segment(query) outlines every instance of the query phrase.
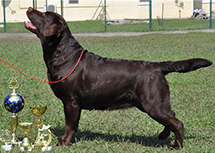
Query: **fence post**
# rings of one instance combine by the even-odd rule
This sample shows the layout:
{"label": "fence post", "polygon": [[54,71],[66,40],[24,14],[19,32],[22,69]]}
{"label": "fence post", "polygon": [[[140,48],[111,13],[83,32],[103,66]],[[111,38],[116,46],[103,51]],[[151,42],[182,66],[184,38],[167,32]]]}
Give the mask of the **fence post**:
{"label": "fence post", "polygon": [[163,22],[164,10],[164,3],[162,3],[162,23],[161,24],[163,28]]}
{"label": "fence post", "polygon": [[61,16],[63,16],[63,0],[61,0]]}
{"label": "fence post", "polygon": [[45,5],[46,8],[45,9],[47,12],[48,4],[47,0],[45,2],[46,7]]}
{"label": "fence post", "polygon": [[37,9],[37,0],[33,0],[33,8],[36,9]]}
{"label": "fence post", "polygon": [[105,22],[104,20],[105,26],[105,32],[107,32],[107,22],[106,19],[107,21],[106,14],[107,14],[106,11],[106,0],[104,0],[104,10]]}
{"label": "fence post", "polygon": [[212,26],[212,0],[210,0],[210,25],[209,27],[211,30]]}
{"label": "fence post", "polygon": [[153,30],[152,29],[152,2],[151,4],[152,0],[149,0],[149,31]]}
{"label": "fence post", "polygon": [[33,2],[33,8],[35,8],[35,4],[34,0],[32,0]]}
{"label": "fence post", "polygon": [[4,31],[6,34],[6,19],[5,6],[5,0],[3,0],[3,11],[4,25]]}

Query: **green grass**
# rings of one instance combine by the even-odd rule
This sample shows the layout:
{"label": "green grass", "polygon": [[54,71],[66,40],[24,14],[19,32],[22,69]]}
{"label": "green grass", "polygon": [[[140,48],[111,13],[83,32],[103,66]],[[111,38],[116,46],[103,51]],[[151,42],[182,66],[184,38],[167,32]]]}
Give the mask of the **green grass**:
{"label": "green grass", "polygon": [[[205,20],[187,19],[179,19],[181,20],[175,19],[165,19],[163,22],[163,27],[160,27],[159,24],[157,20],[152,20],[152,30],[155,31],[179,30],[185,30],[204,29],[208,29],[209,27],[209,20]],[[68,24],[72,32],[77,33],[87,32],[92,33],[104,32],[104,21],[99,20],[101,21],[80,21],[68,22]],[[142,23],[140,24],[133,24],[113,25],[107,25],[107,32],[144,32],[149,31],[149,24],[147,23]],[[23,23],[7,23],[6,28],[7,26],[7,32],[10,33],[24,33],[29,32],[23,27]],[[0,28],[0,33],[4,32],[4,28]]]}
{"label": "green grass", "polygon": [[[21,83],[20,87],[17,91],[21,93],[25,98],[25,108],[18,114],[20,122],[26,121],[33,122],[35,118],[31,113],[29,109],[30,105],[47,105],[48,109],[43,116],[44,123],[52,125],[51,129],[53,138],[51,145],[53,146],[52,152],[56,153],[60,152],[67,153],[75,152],[82,153],[86,152],[89,153],[99,152],[106,153],[119,153],[132,152],[136,153],[151,152],[173,152],[168,150],[168,146],[174,139],[173,133],[166,141],[160,141],[157,139],[159,132],[163,131],[163,126],[135,108],[125,110],[109,111],[89,111],[83,110],[80,121],[79,128],[75,138],[76,143],[69,147],[55,147],[57,140],[57,136],[64,134],[64,116],[62,103],[56,98],[47,84],[30,79],[20,74],[0,61],[0,98],[2,102],[0,106],[0,129],[10,129],[9,120],[10,113],[5,110],[3,106],[3,100],[6,95],[12,91],[8,87],[7,79],[15,76],[19,78]],[[166,76],[169,83],[171,92],[172,109],[176,112],[176,117],[184,123],[185,129],[184,148],[178,151],[180,153],[190,153],[215,152],[214,146],[215,136],[215,123],[214,119],[215,115],[215,77],[214,66],[184,74],[172,73]],[[206,58],[214,62],[215,60],[215,33],[189,33],[187,34],[153,34],[140,36],[124,37],[76,37],[83,47],[88,50],[105,57],[153,61],[178,60],[197,57]],[[32,38],[24,35],[18,37],[16,36],[8,38],[0,38],[0,57],[12,65],[29,75],[43,79],[46,78],[46,68],[43,59],[42,50],[39,41],[36,36]],[[36,136],[36,130],[34,126],[30,133],[30,140],[33,142]],[[23,138],[22,132],[18,128],[16,133],[18,138]],[[11,153],[16,153],[20,151],[16,146]],[[37,147],[33,152],[40,152]]]}

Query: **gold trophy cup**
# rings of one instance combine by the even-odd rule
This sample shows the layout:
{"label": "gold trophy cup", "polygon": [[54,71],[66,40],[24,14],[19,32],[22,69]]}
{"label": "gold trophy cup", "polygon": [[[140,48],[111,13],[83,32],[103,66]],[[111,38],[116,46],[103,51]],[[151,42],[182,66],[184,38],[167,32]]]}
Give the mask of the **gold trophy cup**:
{"label": "gold trophy cup", "polygon": [[23,151],[23,148],[25,150],[29,150],[29,152],[32,148],[30,143],[28,139],[28,133],[30,129],[31,129],[33,124],[29,122],[21,122],[23,123],[19,123],[19,127],[23,132],[24,130],[24,137],[20,146],[20,147]]}
{"label": "gold trophy cup", "polygon": [[41,137],[42,132],[43,131],[39,130],[43,128],[43,122],[41,118],[39,117],[44,114],[47,108],[47,106],[42,106],[38,105],[40,106],[31,106],[30,109],[32,113],[36,116],[37,116],[37,117],[34,122],[34,124],[36,124],[38,134],[37,135],[36,141],[34,142],[34,146],[43,146],[43,142],[41,141],[43,141]]}

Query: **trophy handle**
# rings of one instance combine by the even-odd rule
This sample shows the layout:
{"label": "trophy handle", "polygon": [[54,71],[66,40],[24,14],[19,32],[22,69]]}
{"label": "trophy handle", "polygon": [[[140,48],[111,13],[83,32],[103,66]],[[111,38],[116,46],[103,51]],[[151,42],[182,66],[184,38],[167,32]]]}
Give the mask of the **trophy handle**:
{"label": "trophy handle", "polygon": [[49,136],[48,140],[43,143],[44,148],[45,147],[49,147],[48,146],[50,143],[52,138],[51,133],[51,131],[49,130],[47,130],[48,134],[48,138]]}

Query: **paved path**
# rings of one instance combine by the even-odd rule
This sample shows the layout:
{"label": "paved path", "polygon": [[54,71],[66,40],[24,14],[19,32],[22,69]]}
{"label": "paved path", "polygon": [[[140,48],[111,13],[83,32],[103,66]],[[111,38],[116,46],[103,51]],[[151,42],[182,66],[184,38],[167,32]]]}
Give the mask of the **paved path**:
{"label": "paved path", "polygon": [[111,33],[113,32],[101,33],[79,33],[73,35],[75,36],[89,36],[104,37],[122,36],[137,36],[149,34],[175,34],[195,32],[200,32],[215,33],[215,29],[208,29],[204,30],[197,30],[181,31],[160,31],[144,32],[119,32]]}
{"label": "paved path", "polygon": [[[149,34],[178,34],[185,33],[196,32],[200,32],[215,33],[215,29],[208,29],[204,30],[192,30],[176,31],[160,31],[144,32],[115,32],[99,33],[75,33],[72,35],[76,36],[80,36],[85,37],[85,36],[102,37],[106,37],[123,36],[137,36]],[[24,35],[26,37],[35,37],[35,34],[31,33],[0,33],[0,38],[16,37],[20,37]]]}

